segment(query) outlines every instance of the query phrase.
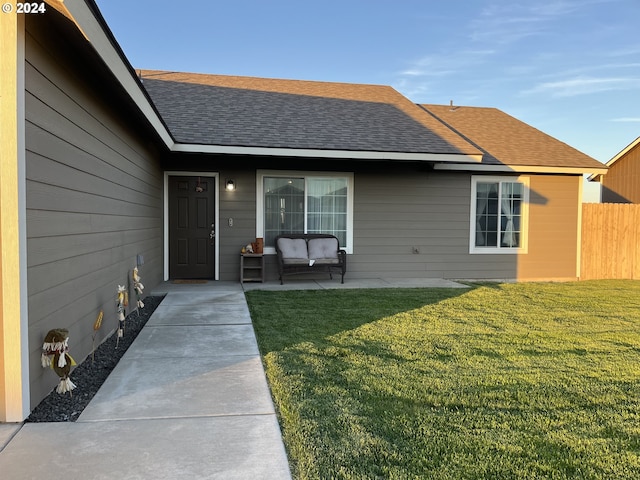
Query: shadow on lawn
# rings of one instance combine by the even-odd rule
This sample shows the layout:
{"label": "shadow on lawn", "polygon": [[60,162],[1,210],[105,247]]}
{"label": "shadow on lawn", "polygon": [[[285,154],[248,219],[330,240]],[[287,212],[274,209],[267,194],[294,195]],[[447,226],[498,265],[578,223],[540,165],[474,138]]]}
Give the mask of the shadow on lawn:
{"label": "shadow on lawn", "polygon": [[377,321],[382,318],[413,310],[463,295],[476,288],[474,284],[469,289],[451,288],[407,288],[391,290],[385,290],[385,294],[380,294],[381,290],[375,289],[347,290],[313,290],[276,292],[270,291],[252,291],[246,293],[248,304],[262,354],[281,351],[303,342],[322,343],[329,337]]}

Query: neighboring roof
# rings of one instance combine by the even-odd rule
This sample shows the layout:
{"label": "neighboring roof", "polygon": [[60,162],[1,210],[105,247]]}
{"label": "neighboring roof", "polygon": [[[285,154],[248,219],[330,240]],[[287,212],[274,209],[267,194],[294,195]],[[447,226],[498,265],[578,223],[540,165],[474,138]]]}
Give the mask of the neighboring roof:
{"label": "neighboring roof", "polygon": [[[618,153],[611,159],[606,163],[606,167],[610,167],[629,152],[640,144],[640,137],[638,137]],[[594,174],[587,179],[590,181],[601,181],[601,174]]]}
{"label": "neighboring roof", "polygon": [[439,155],[461,156],[458,161],[479,163],[481,152],[392,88],[387,86],[274,79],[142,70],[140,74],[143,84],[177,143],[193,145],[307,151],[315,151],[319,157],[330,151],[341,151],[346,158],[350,152],[379,152],[382,158],[413,159],[412,154],[436,155],[422,159],[437,160]]}
{"label": "neighboring roof", "polygon": [[517,171],[522,171],[532,167],[542,169],[552,168],[578,172],[589,173],[596,171],[605,172],[606,168],[603,164],[570,146],[495,108],[433,105],[421,105],[424,109],[485,153],[481,164],[494,165],[507,165]]}

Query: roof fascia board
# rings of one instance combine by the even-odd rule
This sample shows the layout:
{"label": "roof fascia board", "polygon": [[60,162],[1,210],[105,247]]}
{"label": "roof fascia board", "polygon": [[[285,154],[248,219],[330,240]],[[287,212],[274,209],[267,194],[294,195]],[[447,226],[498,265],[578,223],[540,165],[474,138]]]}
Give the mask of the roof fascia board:
{"label": "roof fascia board", "polygon": [[[610,167],[622,157],[635,147],[640,144],[640,137],[638,137],[606,163],[606,167]],[[600,174],[593,174],[587,179],[590,181],[599,181]]]}
{"label": "roof fascia board", "polygon": [[438,163],[434,165],[434,170],[463,171],[494,172],[538,173],[576,174],[604,174],[608,171],[606,167],[593,169],[577,167],[548,167],[544,166],[494,165],[456,164],[442,164]]}
{"label": "roof fascia board", "polygon": [[638,137],[626,147],[622,150],[606,163],[606,166],[609,167],[632,149],[639,144],[640,144],[640,137]]}
{"label": "roof fascia board", "polygon": [[[173,146],[174,141],[160,117],[143,91],[128,61],[124,59],[119,50],[114,47],[107,24],[98,19],[85,0],[65,1],[68,11],[78,27],[119,82],[148,120],[169,149]],[[93,5],[97,12],[97,6]]]}
{"label": "roof fascia board", "polygon": [[354,159],[371,160],[392,160],[438,162],[474,162],[479,163],[482,159],[482,155],[454,154],[414,153],[396,152],[362,151],[308,149],[231,146],[174,143],[171,152],[190,153],[227,154],[262,156],[318,158]]}

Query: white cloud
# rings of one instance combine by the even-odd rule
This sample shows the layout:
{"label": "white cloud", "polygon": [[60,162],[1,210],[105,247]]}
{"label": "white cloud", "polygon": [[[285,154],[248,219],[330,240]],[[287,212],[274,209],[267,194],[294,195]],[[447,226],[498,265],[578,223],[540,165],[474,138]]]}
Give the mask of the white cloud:
{"label": "white cloud", "polygon": [[[423,56],[410,63],[407,68],[397,73],[393,86],[404,94],[415,101],[429,98],[429,94],[433,94],[436,87],[446,86],[446,90],[450,91],[453,85],[459,85],[460,79],[468,79],[471,72],[482,67],[495,52],[491,50],[465,50],[455,51],[451,50],[445,53],[439,53]],[[456,90],[461,87],[455,86]]]}
{"label": "white cloud", "polygon": [[639,88],[640,84],[640,79],[624,77],[597,78],[589,77],[578,77],[575,78],[552,82],[544,82],[524,92],[526,94],[547,94],[556,97],[565,97],[576,96],[615,90],[626,90]]}
{"label": "white cloud", "polygon": [[640,123],[640,117],[622,117],[620,118],[616,118],[609,120],[612,122],[632,123]]}
{"label": "white cloud", "polygon": [[471,40],[480,41],[503,45],[511,44],[528,37],[544,35],[550,27],[550,22],[569,19],[580,11],[595,5],[610,3],[618,0],[540,0],[535,2],[527,2],[519,3],[510,1],[496,2],[483,9],[479,17],[471,22]]}
{"label": "white cloud", "polygon": [[[396,72],[396,84],[404,94],[450,92],[446,95],[459,95],[462,90],[471,91],[481,98],[499,90],[505,95],[545,95],[549,97],[569,97],[609,91],[622,91],[640,88],[640,64],[632,58],[611,57],[611,49],[604,51],[578,50],[575,24],[583,21],[575,19],[595,14],[594,6],[622,0],[539,0],[535,2],[514,2],[510,0],[484,0],[483,10],[467,10],[471,17],[460,15],[457,30],[460,34],[438,44],[437,50],[406,64],[406,68]],[[557,42],[566,30],[572,31],[574,42],[565,44],[549,43],[545,40]],[[519,42],[526,37],[531,37],[528,42]]]}
{"label": "white cloud", "polygon": [[562,73],[555,75],[571,76],[575,76],[588,74],[589,72],[606,71],[610,73],[617,70],[637,69],[640,68],[640,63],[611,63],[607,64],[601,63],[597,63],[598,59],[595,59],[591,62],[587,61],[586,65],[563,71]]}
{"label": "white cloud", "polygon": [[640,46],[631,46],[633,47],[622,48],[615,50],[609,52],[609,56],[612,57],[635,56],[637,56],[640,52]]}
{"label": "white cloud", "polygon": [[484,62],[486,58],[495,53],[493,50],[463,50],[458,52],[448,52],[445,54],[434,54],[425,56],[418,59],[411,63],[404,71],[400,72],[400,76],[413,77],[440,77],[450,75],[454,75],[463,71],[467,71],[470,67]]}

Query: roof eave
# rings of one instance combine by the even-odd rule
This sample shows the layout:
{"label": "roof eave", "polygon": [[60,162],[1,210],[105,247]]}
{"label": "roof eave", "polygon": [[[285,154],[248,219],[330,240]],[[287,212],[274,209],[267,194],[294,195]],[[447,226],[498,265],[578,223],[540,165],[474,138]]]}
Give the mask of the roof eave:
{"label": "roof eave", "polygon": [[102,17],[94,0],[65,2],[66,10],[74,23],[92,45],[96,52],[148,121],[169,150],[175,144],[173,138],[154,106],[148,97],[136,75],[134,70],[126,58],[106,23]]}
{"label": "roof eave", "polygon": [[286,148],[259,147],[213,145],[184,143],[175,143],[171,149],[171,152],[186,153],[226,154],[237,155],[317,158],[375,160],[415,161],[430,162],[457,163],[474,163],[479,164],[482,160],[482,155],[474,154],[419,153],[403,152],[369,151]]}
{"label": "roof eave", "polygon": [[482,172],[491,173],[495,172],[506,173],[549,173],[562,174],[583,175],[587,174],[598,175],[604,174],[608,171],[606,167],[599,168],[597,167],[589,168],[591,167],[534,166],[524,165],[512,165],[498,164],[494,165],[488,164],[441,164],[437,163],[433,166],[435,170],[463,171]]}

